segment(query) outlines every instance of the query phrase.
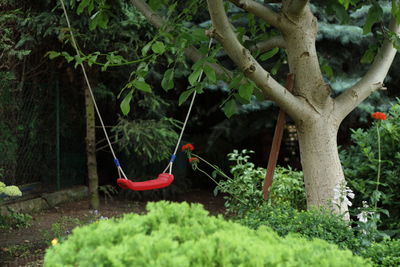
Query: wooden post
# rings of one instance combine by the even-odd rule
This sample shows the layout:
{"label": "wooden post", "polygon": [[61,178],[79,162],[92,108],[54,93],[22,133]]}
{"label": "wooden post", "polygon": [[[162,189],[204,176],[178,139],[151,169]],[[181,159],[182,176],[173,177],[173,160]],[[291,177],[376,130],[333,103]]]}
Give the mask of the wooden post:
{"label": "wooden post", "polygon": [[[263,195],[265,200],[268,200],[269,188],[271,186],[275,168],[276,166],[282,139],[285,122],[285,112],[280,109],[276,125],[272,144],[268,162],[266,175],[263,186]],[[292,91],[294,84],[294,74],[288,74],[285,87],[290,93]]]}

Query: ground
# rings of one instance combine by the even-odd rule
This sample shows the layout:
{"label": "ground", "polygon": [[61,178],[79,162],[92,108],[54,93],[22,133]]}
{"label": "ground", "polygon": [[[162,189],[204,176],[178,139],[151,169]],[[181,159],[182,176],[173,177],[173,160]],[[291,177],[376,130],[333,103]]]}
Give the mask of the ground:
{"label": "ground", "polygon": [[[30,227],[26,228],[0,232],[0,266],[42,266],[45,249],[49,246],[52,239],[58,236],[63,236],[69,233],[74,226],[85,224],[98,219],[114,217],[130,212],[141,213],[145,211],[146,202],[131,201],[114,199],[106,201],[103,200],[100,209],[95,211],[88,209],[88,200],[84,200],[73,202],[63,204],[48,210],[37,213],[32,215],[33,219]],[[222,197],[214,197],[211,191],[196,190],[179,196],[175,201],[186,201],[192,203],[202,203],[207,210],[212,214],[224,213],[224,202]]]}

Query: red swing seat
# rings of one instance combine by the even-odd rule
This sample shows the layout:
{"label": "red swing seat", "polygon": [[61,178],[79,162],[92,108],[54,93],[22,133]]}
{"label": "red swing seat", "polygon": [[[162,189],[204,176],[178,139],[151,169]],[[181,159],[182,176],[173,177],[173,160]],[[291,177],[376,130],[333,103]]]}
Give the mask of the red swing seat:
{"label": "red swing seat", "polygon": [[130,180],[122,178],[117,178],[117,183],[120,187],[124,189],[128,189],[136,191],[140,191],[156,189],[163,188],[168,186],[172,183],[174,179],[174,175],[167,173],[160,173],[156,179],[140,182],[134,182]]}

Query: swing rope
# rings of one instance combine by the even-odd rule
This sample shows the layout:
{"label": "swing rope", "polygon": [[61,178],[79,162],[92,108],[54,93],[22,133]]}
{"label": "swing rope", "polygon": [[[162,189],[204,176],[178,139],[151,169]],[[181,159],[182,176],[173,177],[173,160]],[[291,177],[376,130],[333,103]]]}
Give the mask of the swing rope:
{"label": "swing rope", "polygon": [[62,7],[64,13],[71,37],[72,44],[76,52],[76,55],[81,63],[79,65],[81,66],[84,77],[85,80],[87,85],[97,114],[100,122],[107,141],[109,147],[111,152],[114,159],[114,162],[116,166],[118,171],[119,177],[123,177],[127,180],[127,177],[123,170],[115,153],[105,126],[101,115],[96,101],[94,95],[91,84],[90,83],[84,66],[82,62],[77,44],[76,40],[74,36],[70,22],[65,5],[63,0],[60,0]]}
{"label": "swing rope", "polygon": [[[192,97],[183,125],[176,145],[174,151],[172,155],[169,163],[163,172],[165,173],[169,167],[169,174],[173,173],[172,172],[172,166],[174,161],[176,157],[176,154],[178,150],[179,146],[183,136],[184,131],[186,127],[188,120],[190,116],[191,111],[194,104],[195,99],[197,94],[197,91],[195,90],[192,96]],[[201,81],[203,73],[203,69],[202,69],[197,80],[198,84]],[[207,57],[212,44],[212,40],[211,37],[208,46],[208,51],[206,57]]]}
{"label": "swing rope", "polygon": [[[93,91],[86,72],[85,68],[81,59],[79,50],[77,44],[77,42],[74,36],[70,22],[65,5],[63,0],[60,0],[61,5],[64,13],[71,37],[72,44],[76,52],[76,56],[81,62],[79,65],[81,66],[84,77],[90,93],[90,95],[94,105],[96,113],[98,117],[109,147],[113,157],[119,176],[125,179],[125,180],[129,180],[123,170],[116,155],[111,142],[105,126],[100,112],[95,99]],[[197,94],[196,90],[195,90],[192,97],[182,128],[176,145],[173,153],[168,164],[162,173],[165,173],[169,168],[169,174],[172,175],[172,170],[173,164],[176,158],[176,154],[178,150],[185,129]],[[201,82],[203,73],[202,69],[196,82]],[[208,51],[210,50],[212,43],[212,39],[210,39],[208,47]]]}

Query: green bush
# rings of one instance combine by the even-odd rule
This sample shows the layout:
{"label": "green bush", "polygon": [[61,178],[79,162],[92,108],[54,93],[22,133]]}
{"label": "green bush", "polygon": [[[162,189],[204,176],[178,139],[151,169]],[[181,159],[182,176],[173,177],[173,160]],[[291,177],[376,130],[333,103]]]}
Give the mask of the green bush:
{"label": "green bush", "polygon": [[[8,209],[8,213],[3,215],[0,211],[0,229],[24,228],[30,226],[30,223],[32,219],[33,218],[29,215],[16,212],[11,209]],[[0,204],[1,204],[3,196],[8,197],[15,197],[22,196],[22,193],[18,187],[16,186],[10,185],[12,186],[7,186],[2,182],[0,180]],[[0,170],[0,175],[1,173],[1,168]]]}
{"label": "green bush", "polygon": [[261,226],[266,226],[272,228],[279,236],[285,236],[291,233],[297,233],[309,239],[318,238],[337,245],[342,248],[346,249],[350,249],[355,252],[360,251],[360,244],[348,222],[344,221],[340,216],[332,214],[329,211],[319,210],[299,211],[291,207],[286,206],[272,207],[268,205],[265,205],[261,208],[247,213],[245,217],[237,221],[250,228],[255,229],[259,228]]}
{"label": "green bush", "polygon": [[388,240],[378,243],[373,243],[370,247],[363,251],[362,256],[368,258],[372,260],[375,266],[400,266],[400,240]]}
{"label": "green bush", "polygon": [[288,205],[297,209],[300,210],[306,209],[306,198],[305,187],[304,183],[303,172],[299,171],[292,170],[290,167],[286,168],[277,166],[274,173],[273,182],[269,190],[269,203],[274,206]]}
{"label": "green bush", "polygon": [[265,175],[265,169],[259,167],[257,168],[253,163],[249,162],[250,157],[248,154],[255,152],[245,149],[240,152],[236,150],[228,154],[228,159],[235,163],[230,167],[230,171],[233,176],[234,177],[229,179],[220,181],[214,192],[220,192],[228,194],[224,197],[226,200],[225,205],[227,212],[239,216],[243,216],[247,211],[255,209],[261,206],[264,202],[263,198],[262,185]]}
{"label": "green bush", "polygon": [[[261,207],[265,202],[263,198],[262,186],[265,178],[266,172],[265,168],[256,167],[253,163],[249,162],[250,156],[247,154],[254,153],[252,150],[243,150],[240,152],[234,149],[233,153],[228,153],[228,159],[236,164],[231,166],[230,172],[233,176],[233,179],[221,180],[215,191],[219,191],[227,194],[225,197],[226,200],[225,205],[228,212],[240,217],[250,210],[255,210]],[[284,168],[278,166],[275,170],[273,183],[269,191],[269,203],[272,205],[290,205],[299,209],[304,209],[306,204],[305,192],[302,172],[292,170],[291,168]]]}
{"label": "green bush", "polygon": [[9,208],[8,209],[8,213],[6,214],[0,214],[0,229],[10,230],[11,229],[27,228],[31,226],[32,218],[33,217],[27,214],[17,212]]}
{"label": "green bush", "polygon": [[120,219],[103,221],[75,229],[66,241],[52,247],[46,252],[44,266],[58,267],[81,266],[89,267],[94,266],[214,266],[364,266],[369,264],[363,259],[354,255],[349,251],[340,250],[335,246],[329,244],[322,240],[309,241],[299,237],[290,235],[285,238],[281,238],[269,229],[263,227],[258,230],[253,230],[232,222],[225,220],[221,217],[211,217],[198,203],[191,206],[187,203],[171,204],[166,202],[148,203],[149,213],[145,215],[129,214]]}
{"label": "green bush", "polygon": [[[398,162],[400,158],[400,99],[398,103],[392,106],[385,121],[375,121],[370,128],[365,130],[361,129],[353,130],[352,137],[354,144],[348,149],[341,151],[341,158],[345,175],[356,195],[354,206],[362,206],[361,201],[368,199],[372,196],[380,199],[379,207],[388,210],[390,214],[389,218],[383,217],[384,224],[384,228],[389,229],[389,225],[400,220],[400,196],[398,193],[400,190],[400,166]],[[374,192],[376,189],[376,183],[378,168],[378,155],[377,132],[377,127],[379,127],[381,142],[381,169],[379,189],[379,198]]]}
{"label": "green bush", "polygon": [[[10,185],[12,186],[7,186],[2,182],[0,180],[0,195],[3,194],[6,196],[14,197],[17,196],[22,196],[22,193],[18,187],[16,186]],[[1,198],[0,200],[1,202]]]}

